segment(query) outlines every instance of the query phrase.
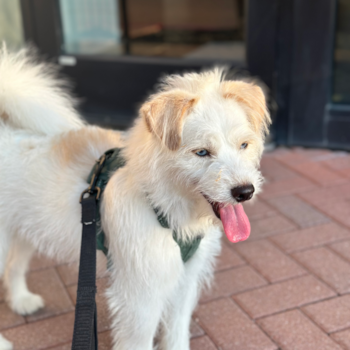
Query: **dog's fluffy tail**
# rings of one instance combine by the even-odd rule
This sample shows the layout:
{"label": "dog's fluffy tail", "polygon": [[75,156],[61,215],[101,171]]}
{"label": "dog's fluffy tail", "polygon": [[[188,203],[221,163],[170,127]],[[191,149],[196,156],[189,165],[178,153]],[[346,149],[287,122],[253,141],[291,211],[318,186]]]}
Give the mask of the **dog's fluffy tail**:
{"label": "dog's fluffy tail", "polygon": [[0,49],[0,123],[5,123],[17,128],[26,129],[36,133],[48,135],[53,135],[73,129],[82,127],[84,124],[75,109],[75,100],[70,97],[66,89],[67,85],[65,81],[56,78],[57,69],[49,64],[37,63],[33,50],[24,49],[16,53],[10,53],[7,49],[4,43]]}

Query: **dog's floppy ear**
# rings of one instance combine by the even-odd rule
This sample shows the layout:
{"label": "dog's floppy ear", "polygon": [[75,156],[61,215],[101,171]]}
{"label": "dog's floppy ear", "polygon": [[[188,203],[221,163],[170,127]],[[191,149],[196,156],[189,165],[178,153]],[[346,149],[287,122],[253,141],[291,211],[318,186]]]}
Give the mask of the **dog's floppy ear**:
{"label": "dog's floppy ear", "polygon": [[157,136],[170,150],[176,150],[180,147],[181,143],[182,130],[184,119],[191,111],[198,99],[197,97],[188,92],[180,90],[165,91],[150,97],[152,98],[141,107],[141,113],[150,132]]}
{"label": "dog's floppy ear", "polygon": [[242,105],[245,110],[246,110],[249,121],[255,131],[260,133],[267,134],[268,132],[268,127],[271,123],[270,116],[266,104],[265,96],[261,88],[257,85],[253,83],[249,83],[241,81],[224,81],[221,85],[224,98],[232,98]]}

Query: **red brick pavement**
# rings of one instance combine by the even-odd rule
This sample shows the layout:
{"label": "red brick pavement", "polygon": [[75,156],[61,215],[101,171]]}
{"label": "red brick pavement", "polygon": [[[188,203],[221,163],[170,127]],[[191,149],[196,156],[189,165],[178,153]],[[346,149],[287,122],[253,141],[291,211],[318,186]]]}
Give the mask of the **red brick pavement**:
{"label": "red brick pavement", "polygon": [[[250,240],[233,245],[224,240],[223,249],[216,268],[215,279],[212,290],[204,293],[194,314],[191,330],[192,335],[191,350],[327,350],[350,349],[350,155],[344,152],[333,152],[325,150],[287,149],[280,148],[263,156],[262,170],[266,178],[264,190],[253,204],[247,202],[246,211],[253,225]],[[0,332],[15,344],[15,350],[69,350],[72,333],[78,264],[61,264],[42,258],[35,258],[28,276],[30,289],[43,295],[46,301],[46,308],[29,317],[22,317],[11,312],[4,301],[5,297],[0,284]],[[99,292],[97,296],[100,338],[100,350],[110,350],[110,324],[104,292],[106,285],[106,278],[99,274],[97,284]]]}

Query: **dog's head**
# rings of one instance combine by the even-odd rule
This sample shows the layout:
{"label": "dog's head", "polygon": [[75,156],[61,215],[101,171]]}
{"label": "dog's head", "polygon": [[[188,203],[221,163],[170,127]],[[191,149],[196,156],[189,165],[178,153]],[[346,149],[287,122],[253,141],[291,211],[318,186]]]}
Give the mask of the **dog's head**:
{"label": "dog's head", "polygon": [[149,131],[155,140],[163,146],[164,159],[169,160],[165,167],[172,172],[172,178],[182,183],[189,192],[202,195],[211,205],[215,214],[222,220],[225,232],[231,242],[246,239],[250,231],[249,222],[240,203],[250,199],[259,191],[263,179],[258,169],[263,147],[264,138],[268,130],[270,120],[263,91],[260,87],[251,82],[223,80],[223,70],[215,70],[200,74],[187,74],[183,76],[172,76],[166,79],[160,92],[152,96],[141,108],[141,113]]}

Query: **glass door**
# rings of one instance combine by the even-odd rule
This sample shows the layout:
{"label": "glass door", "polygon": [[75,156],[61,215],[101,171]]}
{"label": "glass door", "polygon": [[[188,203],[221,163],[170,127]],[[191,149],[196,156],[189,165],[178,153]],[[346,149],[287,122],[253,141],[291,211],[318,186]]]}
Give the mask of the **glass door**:
{"label": "glass door", "polygon": [[26,39],[34,43],[47,56],[57,58],[62,67],[63,72],[70,77],[74,84],[76,94],[82,101],[81,110],[89,121],[109,126],[126,127],[131,124],[137,113],[138,106],[152,90],[154,86],[164,74],[171,74],[186,71],[198,71],[216,64],[224,64],[234,67],[245,66],[245,0],[78,0],[21,0]]}
{"label": "glass door", "polygon": [[123,53],[122,40],[122,31],[120,23],[120,18],[119,9],[115,0],[60,0],[59,2],[63,34],[63,49],[65,53],[74,54],[84,54],[88,55],[95,54],[106,54],[119,55]]}
{"label": "glass door", "polygon": [[84,97],[83,111],[88,119],[93,122],[121,127],[130,125],[137,113],[137,107],[151,91],[162,75],[192,70],[196,71],[222,63],[237,67],[245,65],[244,0],[238,0],[115,0],[58,0],[58,9],[61,25],[62,41],[59,62],[64,66],[64,70],[75,82],[78,95]]}
{"label": "glass door", "polygon": [[165,57],[187,59],[234,60],[243,62],[245,58],[244,35],[244,12],[242,0],[220,0],[216,1],[208,0],[126,0],[122,1],[110,0],[59,0],[63,35],[63,51],[70,54],[89,55],[98,54],[103,55],[116,56],[125,54],[144,57]]}
{"label": "glass door", "polygon": [[14,0],[8,1],[4,0],[0,0],[0,42],[4,40],[10,48],[17,49],[24,45],[24,39],[22,22],[21,13],[20,0]]}
{"label": "glass door", "polygon": [[336,29],[335,38],[334,65],[334,73],[332,97],[332,102],[338,104],[350,104],[350,2],[347,0],[339,0],[338,4]]}

